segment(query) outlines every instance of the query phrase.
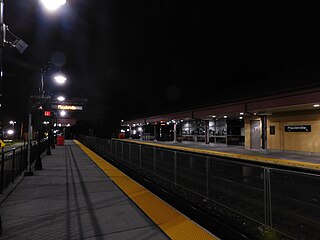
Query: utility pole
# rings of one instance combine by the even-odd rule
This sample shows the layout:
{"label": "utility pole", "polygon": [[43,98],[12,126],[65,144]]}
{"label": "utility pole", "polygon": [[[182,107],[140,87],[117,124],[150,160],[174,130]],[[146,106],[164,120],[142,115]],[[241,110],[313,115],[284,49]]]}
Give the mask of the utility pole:
{"label": "utility pole", "polygon": [[4,17],[4,4],[3,0],[0,0],[0,114],[1,140],[3,140],[3,97],[3,78],[4,72],[3,74],[4,56],[4,52],[5,36]]}

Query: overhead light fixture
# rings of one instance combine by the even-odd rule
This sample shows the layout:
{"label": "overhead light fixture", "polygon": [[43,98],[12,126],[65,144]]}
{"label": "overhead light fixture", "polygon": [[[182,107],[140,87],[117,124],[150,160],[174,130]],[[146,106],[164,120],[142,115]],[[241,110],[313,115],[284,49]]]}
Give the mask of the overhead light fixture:
{"label": "overhead light fixture", "polygon": [[244,115],[244,113],[242,112],[240,112],[240,115]]}
{"label": "overhead light fixture", "polygon": [[66,111],[61,111],[60,114],[60,116],[64,117],[65,115],[66,117]]}
{"label": "overhead light fixture", "polygon": [[320,107],[320,105],[318,104],[314,104],[313,107],[318,108],[316,107]]}
{"label": "overhead light fixture", "polygon": [[213,114],[212,118],[216,118],[215,114],[214,116]]}
{"label": "overhead light fixture", "polygon": [[227,118],[226,114],[224,117],[225,118]]}
{"label": "overhead light fixture", "polygon": [[49,10],[49,11],[53,11],[57,9],[61,6],[65,4],[66,2],[66,0],[41,0],[42,4],[46,7],[45,8]]}
{"label": "overhead light fixture", "polygon": [[10,129],[10,130],[7,131],[8,136],[9,135],[13,135],[14,133],[14,131]]}
{"label": "overhead light fixture", "polygon": [[60,74],[58,76],[57,74],[54,78],[57,83],[61,85],[65,83],[67,79],[66,77]]}
{"label": "overhead light fixture", "polygon": [[65,97],[61,96],[57,97],[57,100],[62,101],[66,100],[65,99]]}

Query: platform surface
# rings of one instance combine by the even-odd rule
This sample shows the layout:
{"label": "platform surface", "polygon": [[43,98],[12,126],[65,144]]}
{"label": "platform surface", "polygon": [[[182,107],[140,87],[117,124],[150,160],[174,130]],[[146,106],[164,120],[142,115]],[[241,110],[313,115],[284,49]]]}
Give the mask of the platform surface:
{"label": "platform surface", "polygon": [[33,171],[35,175],[24,177],[4,201],[0,204],[0,212],[2,219],[3,232],[0,239],[30,239],[34,240],[53,239],[113,239],[117,240],[136,239],[160,240],[165,239],[219,239],[212,234],[172,207],[114,167],[105,160],[77,141],[65,141],[64,145],[51,150],[52,155],[42,157],[43,170]]}
{"label": "platform surface", "polygon": [[0,239],[30,239],[34,240],[39,239],[120,239],[169,239],[163,231],[139,209],[113,181],[72,141],[66,141],[65,146],[58,146],[52,150],[52,156],[46,156],[42,159],[43,170],[34,171],[34,176],[25,177],[1,205],[0,210],[2,218],[3,232]]}

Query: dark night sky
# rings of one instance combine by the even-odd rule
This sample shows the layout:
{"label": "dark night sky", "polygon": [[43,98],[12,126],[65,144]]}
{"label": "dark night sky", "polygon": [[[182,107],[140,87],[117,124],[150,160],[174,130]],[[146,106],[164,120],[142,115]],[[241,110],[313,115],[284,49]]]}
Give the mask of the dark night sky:
{"label": "dark night sky", "polygon": [[5,21],[11,30],[30,45],[22,56],[13,49],[6,49],[5,55],[4,108],[6,118],[26,119],[27,98],[31,94],[35,94],[40,76],[40,67],[50,60],[57,63],[68,76],[69,81],[65,89],[60,89],[53,85],[46,84],[53,91],[65,92],[69,97],[83,97],[89,100],[88,110],[83,114],[84,118],[112,126],[113,122],[119,123],[120,119],[128,119],[209,104],[219,101],[219,96],[228,94],[233,95],[227,90],[249,82],[248,93],[254,91],[255,81],[271,77],[283,72],[320,63],[320,22],[319,7],[313,6],[292,5],[288,6],[256,5],[210,4],[204,2],[168,1],[72,0],[56,14],[50,16],[42,9],[37,0],[5,0]]}

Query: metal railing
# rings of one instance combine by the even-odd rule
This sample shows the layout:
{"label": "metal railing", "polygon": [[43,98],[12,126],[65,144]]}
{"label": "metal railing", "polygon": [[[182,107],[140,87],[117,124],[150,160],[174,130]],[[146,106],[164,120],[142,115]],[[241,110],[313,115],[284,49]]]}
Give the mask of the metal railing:
{"label": "metal railing", "polygon": [[[2,194],[5,189],[12,183],[14,183],[15,179],[19,176],[26,170],[28,163],[28,146],[29,145],[25,144],[19,147],[8,150],[6,150],[3,148],[1,149],[0,170],[0,194]],[[38,155],[38,147],[37,142],[31,142],[30,160],[30,164],[34,163]],[[45,153],[47,146],[47,140],[42,140],[40,143],[40,154]]]}
{"label": "metal railing", "polygon": [[271,234],[270,229],[280,235],[288,238],[299,239],[320,239],[320,173],[312,173],[302,170],[278,168],[277,166],[262,166],[257,164],[220,157],[202,154],[197,154],[184,151],[174,150],[121,141],[82,136],[81,141],[93,150],[105,156],[110,157],[117,162],[127,167],[173,193],[200,207],[210,214],[217,216],[224,221],[232,224],[241,231],[249,232],[255,236]]}

